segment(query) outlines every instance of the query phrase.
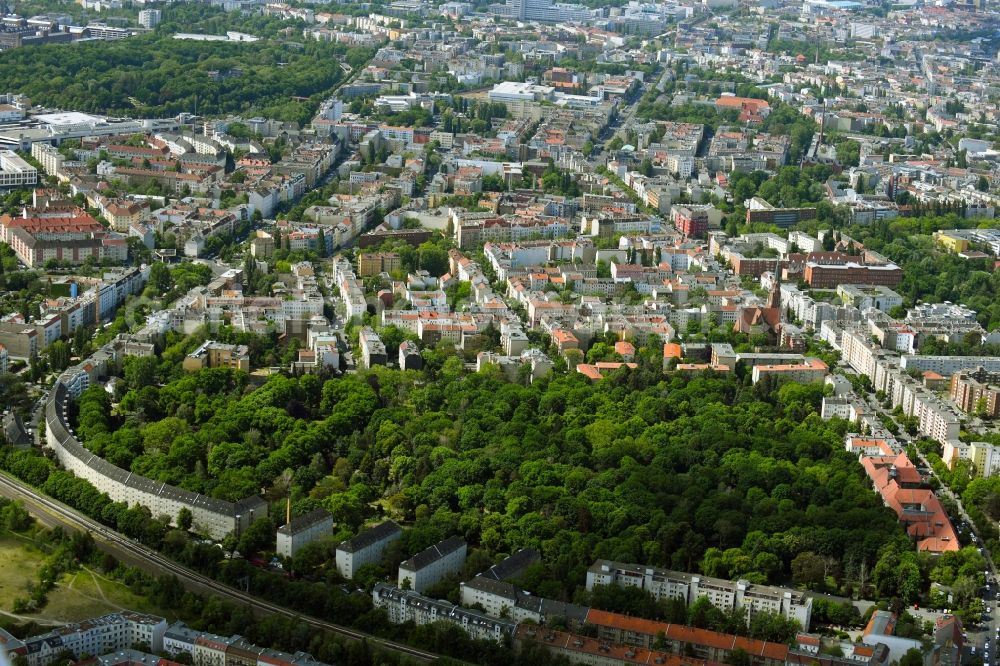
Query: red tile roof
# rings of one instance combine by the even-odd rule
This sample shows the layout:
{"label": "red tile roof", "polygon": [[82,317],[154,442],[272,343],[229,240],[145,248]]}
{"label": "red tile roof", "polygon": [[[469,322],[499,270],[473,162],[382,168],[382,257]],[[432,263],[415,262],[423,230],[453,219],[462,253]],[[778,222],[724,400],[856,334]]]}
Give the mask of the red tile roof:
{"label": "red tile roof", "polygon": [[635,647],[610,645],[603,641],[579,635],[549,630],[527,625],[519,625],[517,632],[517,640],[525,642],[533,642],[555,651],[580,655],[579,662],[589,663],[584,655],[601,660],[617,660],[622,663],[647,664],[656,664],[664,666],[716,666],[716,662]]}
{"label": "red tile roof", "polygon": [[683,355],[682,347],[676,343],[665,343],[663,349],[663,354],[665,358],[681,358]]}
{"label": "red tile roof", "polygon": [[586,623],[601,627],[605,627],[648,636],[655,636],[661,632],[670,640],[723,650],[732,650],[741,649],[753,656],[758,656],[784,661],[789,651],[788,645],[768,642],[705,630],[683,625],[658,622],[595,609],[590,609],[587,614]]}
{"label": "red tile roof", "polygon": [[886,505],[896,513],[909,535],[917,540],[918,550],[930,552],[956,551],[960,549],[958,538],[943,506],[938,498],[930,489],[917,487],[903,487],[921,483],[921,477],[904,452],[896,456],[878,456],[862,458],[862,465],[877,491],[881,494]]}
{"label": "red tile roof", "polygon": [[618,341],[615,345],[615,352],[623,356],[628,355],[634,355],[636,351],[634,345],[626,341]]}

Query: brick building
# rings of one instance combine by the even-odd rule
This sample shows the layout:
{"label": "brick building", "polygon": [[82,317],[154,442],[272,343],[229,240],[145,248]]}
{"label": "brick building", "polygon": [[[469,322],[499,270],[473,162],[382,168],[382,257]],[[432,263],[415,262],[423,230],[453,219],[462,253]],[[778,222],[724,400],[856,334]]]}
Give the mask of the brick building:
{"label": "brick building", "polygon": [[879,285],[893,287],[901,282],[903,275],[903,270],[894,264],[876,265],[866,265],[850,262],[843,264],[821,264],[813,262],[806,262],[804,270],[804,280],[812,288],[835,288],[842,284]]}
{"label": "brick building", "polygon": [[709,218],[708,211],[703,208],[696,208],[684,206],[674,206],[671,211],[671,217],[675,228],[687,237],[692,238],[702,238],[706,235],[709,223]]}
{"label": "brick building", "polygon": [[952,375],[950,387],[950,399],[961,409],[966,412],[978,412],[981,406],[985,417],[994,418],[1000,415],[1000,373],[989,372],[981,366],[973,370],[959,372]]}

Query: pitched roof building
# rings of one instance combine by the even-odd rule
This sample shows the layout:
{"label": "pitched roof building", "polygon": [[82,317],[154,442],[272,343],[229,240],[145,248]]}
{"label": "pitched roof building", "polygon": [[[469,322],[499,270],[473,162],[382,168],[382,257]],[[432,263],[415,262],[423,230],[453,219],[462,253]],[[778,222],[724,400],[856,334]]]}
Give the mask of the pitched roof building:
{"label": "pitched roof building", "polygon": [[894,456],[880,456],[862,457],[861,462],[876,491],[882,495],[884,503],[896,513],[910,537],[916,540],[918,550],[936,553],[959,550],[961,546],[945,509],[933,491],[923,486],[923,479],[904,452]]}

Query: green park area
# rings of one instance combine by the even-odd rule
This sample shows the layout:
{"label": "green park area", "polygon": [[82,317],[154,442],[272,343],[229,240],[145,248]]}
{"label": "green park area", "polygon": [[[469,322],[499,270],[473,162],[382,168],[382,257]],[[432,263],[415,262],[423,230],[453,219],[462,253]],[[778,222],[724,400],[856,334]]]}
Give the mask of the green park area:
{"label": "green park area", "polygon": [[44,596],[44,604],[34,601],[35,592],[40,588],[43,575],[53,568],[50,559],[54,549],[48,541],[37,539],[30,535],[7,532],[0,536],[0,624],[33,622],[43,627],[81,620],[124,609],[163,614],[145,598],[134,593],[125,584],[110,579],[97,569],[89,566],[80,566],[73,570],[63,572],[56,578],[53,586]]}

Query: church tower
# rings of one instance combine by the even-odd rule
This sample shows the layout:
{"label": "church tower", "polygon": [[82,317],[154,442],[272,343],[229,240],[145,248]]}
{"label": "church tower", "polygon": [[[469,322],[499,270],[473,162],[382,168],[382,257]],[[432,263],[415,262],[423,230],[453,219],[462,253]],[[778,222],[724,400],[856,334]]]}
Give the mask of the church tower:
{"label": "church tower", "polygon": [[766,302],[765,307],[769,309],[775,309],[780,310],[781,305],[780,296],[780,279],[781,271],[779,262],[776,262],[774,273],[774,279],[770,288]]}

